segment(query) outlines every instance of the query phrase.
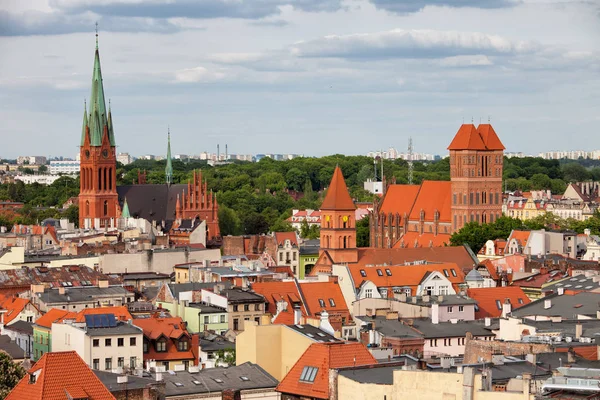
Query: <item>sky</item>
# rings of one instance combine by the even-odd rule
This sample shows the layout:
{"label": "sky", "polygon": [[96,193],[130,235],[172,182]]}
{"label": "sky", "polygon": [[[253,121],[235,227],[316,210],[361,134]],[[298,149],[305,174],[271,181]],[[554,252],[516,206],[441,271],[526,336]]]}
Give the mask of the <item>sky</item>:
{"label": "sky", "polygon": [[95,22],[99,27],[99,45],[105,93],[110,98],[118,151],[136,155],[166,153],[167,129],[171,132],[173,154],[198,154],[204,151],[215,152],[218,143],[234,154],[289,153],[317,156],[332,154],[360,154],[392,147],[404,152],[411,136],[416,152],[447,154],[446,148],[462,123],[491,122],[508,151],[532,154],[553,150],[600,150],[600,0],[52,0],[0,0],[0,158],[15,158],[20,155],[74,156],[78,151],[85,99],[90,96],[95,40]]}

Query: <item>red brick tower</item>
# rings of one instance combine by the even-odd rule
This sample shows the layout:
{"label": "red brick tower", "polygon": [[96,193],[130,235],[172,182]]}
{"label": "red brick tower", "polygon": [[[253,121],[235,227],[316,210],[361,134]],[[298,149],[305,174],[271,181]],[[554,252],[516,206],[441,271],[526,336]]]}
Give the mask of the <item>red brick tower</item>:
{"label": "red brick tower", "polygon": [[197,174],[194,169],[192,182],[188,182],[187,192],[182,190],[181,197],[177,196],[176,211],[176,219],[193,219],[198,218],[206,222],[207,230],[207,239],[212,240],[216,240],[220,238],[220,233],[218,217],[218,205],[216,195],[212,191],[208,189],[206,180],[203,180],[201,170]]}
{"label": "red brick tower", "polygon": [[452,232],[456,231],[463,227],[466,223],[474,221],[481,223],[493,222],[502,215],[502,190],[503,152],[505,148],[490,124],[480,124],[478,128],[471,124],[462,124],[448,148],[450,152],[450,166],[452,201],[451,205],[452,223]]}
{"label": "red brick tower", "polygon": [[105,101],[99,55],[97,35],[96,36],[96,45],[89,116],[85,106],[80,147],[80,184],[79,207],[79,226],[86,228],[102,228],[116,225],[116,219],[120,213],[116,184],[116,160],[115,141],[110,106],[107,113]]}
{"label": "red brick tower", "polygon": [[354,263],[358,261],[358,252],[356,246],[355,206],[350,196],[340,168],[336,166],[334,173],[325,198],[321,206],[320,247],[320,256],[326,251],[334,263]]}

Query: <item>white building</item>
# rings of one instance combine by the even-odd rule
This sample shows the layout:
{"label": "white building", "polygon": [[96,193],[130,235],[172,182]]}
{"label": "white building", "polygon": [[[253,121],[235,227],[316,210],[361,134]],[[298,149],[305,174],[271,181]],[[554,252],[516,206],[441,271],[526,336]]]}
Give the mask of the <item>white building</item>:
{"label": "white building", "polygon": [[27,184],[37,183],[42,184],[49,185],[55,182],[55,181],[61,177],[58,175],[18,175],[13,179],[19,180]]}
{"label": "white building", "polygon": [[[93,369],[117,372],[123,371],[124,368],[132,369],[143,366],[143,333],[142,329],[128,322],[114,320],[110,323],[106,324],[100,322],[88,324],[71,320],[66,320],[62,323],[52,323],[52,338],[51,351],[76,351],[81,358]],[[87,316],[90,317],[100,317],[100,314]],[[97,322],[101,318],[95,318]]]}
{"label": "white building", "polygon": [[26,164],[33,165],[45,165],[47,162],[47,158],[43,156],[19,156],[17,159],[17,164],[20,165]]}
{"label": "white building", "polygon": [[127,165],[133,162],[134,160],[134,158],[128,153],[119,153],[117,156],[117,162],[118,162],[124,165]]}
{"label": "white building", "polygon": [[78,174],[80,170],[80,161],[76,160],[64,160],[62,161],[50,161],[50,165],[49,170],[50,174],[54,175],[63,174]]}

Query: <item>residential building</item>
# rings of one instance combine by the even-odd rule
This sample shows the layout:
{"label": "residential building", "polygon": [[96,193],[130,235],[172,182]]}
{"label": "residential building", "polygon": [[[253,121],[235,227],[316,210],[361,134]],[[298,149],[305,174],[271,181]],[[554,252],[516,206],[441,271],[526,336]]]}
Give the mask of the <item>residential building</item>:
{"label": "residential building", "polygon": [[115,400],[115,398],[96,376],[90,368],[76,351],[67,351],[63,352],[54,352],[45,354],[25,375],[7,396],[5,400],[42,399],[76,399],[99,400]]}
{"label": "residential building", "polygon": [[249,324],[244,331],[237,336],[235,344],[236,354],[236,364],[248,362],[258,364],[277,380],[282,380],[312,343],[336,342],[340,340],[324,330],[309,324],[301,324],[299,319],[297,324],[286,325],[280,324],[267,324],[263,325]]}
{"label": "residential building", "polygon": [[562,254],[570,257],[575,258],[577,254],[577,235],[573,232],[555,232],[547,231],[543,230],[525,231],[521,231],[513,230],[507,241],[507,246],[503,254],[545,255],[548,254]]}
{"label": "residential building", "polygon": [[564,290],[559,288],[556,293],[551,294],[525,305],[512,312],[513,317],[531,319],[539,321],[555,320],[559,318],[564,319],[596,318],[600,297],[600,293],[586,292],[581,292],[569,290]]}
{"label": "residential building", "polygon": [[9,336],[22,350],[26,359],[32,359],[34,354],[33,349],[33,323],[20,320],[15,322],[10,325],[3,327],[1,334]]}
{"label": "residential building", "polygon": [[292,216],[287,219],[287,222],[289,222],[295,230],[300,231],[305,221],[309,226],[320,226],[321,222],[321,211],[317,210],[308,209],[304,210],[294,209],[292,212]]}
{"label": "residential building", "polygon": [[60,161],[50,161],[49,170],[50,174],[54,175],[58,175],[62,174],[67,175],[74,175],[80,172],[80,160],[62,160]]}
{"label": "residential building", "polygon": [[86,308],[91,308],[115,306],[122,306],[135,300],[135,294],[120,286],[108,286],[108,280],[100,286],[68,287],[50,288],[46,288],[42,291],[33,293],[33,302],[44,312],[52,308],[57,308],[72,311],[80,311]]}
{"label": "residential building", "polygon": [[318,259],[319,255],[320,240],[316,239],[310,240],[304,240],[300,245],[299,250],[300,264],[299,268],[300,278],[298,279],[304,279],[305,276],[309,274],[314,266]]}
{"label": "residential building", "polygon": [[93,370],[95,375],[117,400],[131,400],[135,399],[146,400],[161,400],[161,395],[165,390],[165,381],[156,381],[153,377],[139,376],[130,374],[126,375],[100,370]]}
{"label": "residential building", "polygon": [[346,367],[377,364],[376,360],[364,345],[360,343],[333,342],[335,343],[312,343],[285,376],[277,387],[277,391],[282,393],[282,399],[330,399],[330,379],[335,378],[331,375],[333,369]]}
{"label": "residential building", "polygon": [[8,326],[19,321],[23,321],[33,323],[41,314],[40,309],[28,299],[18,297],[15,295],[0,299],[0,332],[4,326]]}
{"label": "residential building", "polygon": [[484,288],[467,289],[467,295],[477,301],[478,303],[475,309],[475,318],[479,319],[491,317],[492,318],[503,317],[523,306],[530,303],[531,301],[520,287],[516,286],[510,286],[506,287]]}
{"label": "residential building", "polygon": [[35,320],[33,327],[33,337],[34,341],[33,348],[33,361],[37,361],[46,353],[50,352],[52,347],[52,324],[60,322],[65,318],[75,318],[76,313],[61,309],[52,308],[43,315]]}
{"label": "residential building", "polygon": [[203,303],[189,303],[187,307],[184,305],[184,310],[183,319],[186,321],[188,330],[193,333],[200,332],[211,331],[223,335],[229,328],[227,312],[226,308],[216,306]]}
{"label": "residential building", "polygon": [[117,154],[117,162],[118,162],[124,165],[127,165],[133,162],[134,160],[134,158],[128,153],[121,153]]}
{"label": "residential building", "polygon": [[[199,364],[202,368],[227,367],[231,366],[223,358],[224,355],[231,354],[235,357],[235,352],[236,344],[225,337],[221,335],[206,331],[201,334],[199,343],[200,347],[199,354]],[[236,365],[235,361],[232,365]]]}
{"label": "residential building", "polygon": [[186,369],[190,366],[198,365],[198,336],[188,332],[185,322],[179,317],[173,317],[160,311],[147,318],[139,318],[133,320],[133,324],[143,330],[143,361],[145,367],[161,366],[168,370],[177,370]]}
{"label": "residential building", "polygon": [[22,349],[20,345],[8,335],[0,335],[0,351],[4,352],[11,358],[13,363],[19,364],[23,364],[29,358],[26,351]]}
{"label": "residential building", "polygon": [[513,279],[511,286],[519,286],[529,298],[534,300],[543,297],[543,289],[546,284],[558,281],[568,276],[567,271],[564,272],[559,269],[553,270],[548,270],[548,268],[544,266],[537,272],[525,277],[517,279]]}
{"label": "residential building", "polygon": [[300,262],[298,240],[298,236],[296,232],[275,232],[274,235],[277,246],[277,255],[276,259],[277,265],[285,265],[290,267],[295,277],[300,279],[300,267],[299,269]]}
{"label": "residential building", "polygon": [[144,337],[141,329],[130,322],[118,321],[113,314],[95,314],[86,315],[83,322],[77,322],[75,318],[71,319],[64,319],[58,323],[54,322],[51,329],[52,339],[51,352],[74,350],[92,369],[108,371],[130,369],[132,370],[141,366],[143,359],[143,347]]}
{"label": "residential building", "polygon": [[20,156],[18,157],[17,158],[17,165],[43,165],[47,164],[47,158],[44,156]]}
{"label": "residential building", "polygon": [[261,316],[265,314],[265,298],[261,295],[243,288],[233,288],[220,291],[220,295],[227,299],[227,305],[229,329],[237,333],[244,330],[246,322],[251,321],[260,323]]}

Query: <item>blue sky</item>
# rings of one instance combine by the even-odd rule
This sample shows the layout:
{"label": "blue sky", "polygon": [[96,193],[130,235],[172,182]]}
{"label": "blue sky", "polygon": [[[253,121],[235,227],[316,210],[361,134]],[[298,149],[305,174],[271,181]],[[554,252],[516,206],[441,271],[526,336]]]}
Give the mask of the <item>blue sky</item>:
{"label": "blue sky", "polygon": [[0,138],[0,157],[11,158],[24,154],[74,156],[80,135],[84,99],[89,96],[93,61],[95,21],[100,25],[100,49],[106,97],[111,98],[118,150],[136,155],[165,153],[167,125],[171,129],[173,153],[195,154],[228,144],[230,153],[363,154],[370,150],[393,147],[404,150],[411,135],[417,152],[442,154],[462,122],[490,120],[509,151],[533,153],[557,149],[600,149],[600,3],[594,0],[196,0],[3,0],[0,4]]}

